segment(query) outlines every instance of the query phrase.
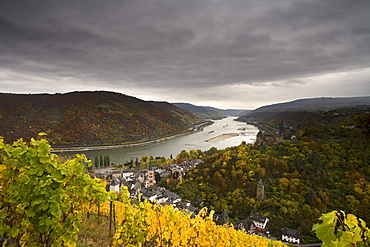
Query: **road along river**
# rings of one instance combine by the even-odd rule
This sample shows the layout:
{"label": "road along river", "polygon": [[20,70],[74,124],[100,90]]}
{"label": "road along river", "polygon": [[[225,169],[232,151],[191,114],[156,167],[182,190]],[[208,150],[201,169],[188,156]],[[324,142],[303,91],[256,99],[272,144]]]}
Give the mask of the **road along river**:
{"label": "road along river", "polygon": [[90,159],[94,160],[94,157],[98,155],[110,155],[110,162],[122,164],[130,160],[134,160],[143,156],[164,157],[168,158],[171,154],[174,157],[183,150],[189,151],[190,149],[206,151],[213,147],[220,149],[228,147],[240,145],[244,141],[247,143],[253,143],[259,130],[257,127],[242,122],[234,121],[235,117],[228,117],[221,120],[214,120],[213,124],[204,128],[203,131],[193,133],[188,135],[182,136],[167,140],[140,146],[130,146],[105,149],[98,149],[95,146],[92,150],[66,151],[61,154],[72,155],[79,153],[83,153]]}

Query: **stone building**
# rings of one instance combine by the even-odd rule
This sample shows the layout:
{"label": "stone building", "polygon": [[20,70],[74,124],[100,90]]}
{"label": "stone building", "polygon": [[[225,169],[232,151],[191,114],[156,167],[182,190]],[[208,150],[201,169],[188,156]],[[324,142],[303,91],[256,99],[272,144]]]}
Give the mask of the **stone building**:
{"label": "stone building", "polygon": [[284,120],[280,126],[279,125],[279,129],[278,133],[274,134],[266,134],[261,130],[257,133],[255,145],[261,146],[268,145],[278,145],[284,142],[285,141],[291,141],[296,142],[296,137],[295,135],[296,131],[295,129],[291,127],[287,127],[287,126]]}
{"label": "stone building", "polygon": [[299,246],[300,242],[300,233],[299,231],[286,228],[283,228],[282,231],[281,240],[284,241],[289,242],[287,243],[298,244]]}
{"label": "stone building", "polygon": [[152,162],[150,161],[148,169],[145,183],[145,187],[147,188],[149,187],[153,187],[156,183],[156,182],[154,174],[153,165],[152,167]]}
{"label": "stone building", "polygon": [[264,201],[266,199],[266,195],[264,189],[264,184],[262,180],[263,179],[260,179],[257,185],[257,190],[256,199],[259,200]]}

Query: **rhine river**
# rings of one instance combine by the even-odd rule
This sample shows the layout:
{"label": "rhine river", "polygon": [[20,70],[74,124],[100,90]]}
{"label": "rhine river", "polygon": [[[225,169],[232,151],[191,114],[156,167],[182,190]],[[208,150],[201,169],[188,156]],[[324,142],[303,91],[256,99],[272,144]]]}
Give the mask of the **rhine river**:
{"label": "rhine river", "polygon": [[[84,153],[89,159],[94,160],[94,157],[98,155],[110,155],[110,162],[121,164],[125,163],[127,161],[134,160],[143,156],[163,157],[167,158],[171,156],[175,157],[183,150],[189,151],[193,149],[205,151],[213,147],[219,149],[223,149],[227,147],[236,146],[240,145],[244,141],[247,143],[253,143],[259,130],[257,127],[233,120],[237,117],[228,117],[221,120],[214,120],[212,125],[204,127],[203,131],[193,133],[188,135],[182,136],[167,140],[140,146],[125,147],[121,147],[105,149],[100,149],[76,151],[71,151],[63,152],[63,154],[69,155],[73,155],[77,153]],[[220,136],[230,136],[228,139],[218,138]]]}

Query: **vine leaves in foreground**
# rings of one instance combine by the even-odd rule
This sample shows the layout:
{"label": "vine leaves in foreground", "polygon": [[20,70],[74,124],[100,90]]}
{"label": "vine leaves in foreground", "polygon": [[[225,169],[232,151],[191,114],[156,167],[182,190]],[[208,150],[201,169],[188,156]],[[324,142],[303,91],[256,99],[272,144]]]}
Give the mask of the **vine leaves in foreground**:
{"label": "vine leaves in foreground", "polygon": [[370,246],[369,237],[370,239],[370,230],[366,227],[366,223],[361,219],[352,214],[346,214],[342,211],[333,211],[323,215],[320,219],[323,222],[320,224],[315,224],[312,229],[316,234],[319,239],[323,241],[323,247],[334,246],[342,247],[347,246]]}
{"label": "vine leaves in foreground", "polygon": [[12,240],[8,244],[18,246],[27,242],[31,246],[30,240],[39,246],[76,246],[77,234],[84,206],[87,202],[108,201],[112,195],[106,191],[101,180],[93,179],[85,173],[85,164],[91,165],[91,161],[87,160],[86,155],[76,155],[75,158],[62,163],[57,155],[50,153],[51,147],[46,139],[36,140],[32,138],[29,144],[20,139],[11,145],[5,143],[3,138],[0,139],[0,236]]}

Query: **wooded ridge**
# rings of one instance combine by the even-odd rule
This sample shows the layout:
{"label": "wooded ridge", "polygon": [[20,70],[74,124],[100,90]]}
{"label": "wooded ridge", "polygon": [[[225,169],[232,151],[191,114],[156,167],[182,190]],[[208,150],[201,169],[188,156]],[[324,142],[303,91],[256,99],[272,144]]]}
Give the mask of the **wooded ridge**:
{"label": "wooded ridge", "polygon": [[[318,241],[312,231],[312,226],[321,214],[338,209],[355,214],[366,222],[370,222],[370,189],[370,143],[370,108],[363,107],[349,108],[327,111],[290,111],[264,115],[258,119],[258,126],[269,126],[276,129],[284,121],[288,127],[294,127],[297,139],[293,142],[289,140],[275,145],[257,145],[245,144],[220,150],[213,148],[202,154],[202,162],[188,171],[182,181],[162,182],[165,187],[174,192],[184,199],[192,201],[200,197],[206,207],[220,214],[225,209],[231,219],[236,221],[247,217],[253,212],[270,218],[269,228],[272,234],[279,233],[282,228],[297,229],[301,234],[301,241],[307,243]],[[258,196],[259,181],[263,181],[264,195]],[[191,157],[183,153],[181,157],[186,158]]]}
{"label": "wooded ridge", "polygon": [[341,108],[351,107],[366,106],[370,106],[370,96],[366,96],[362,97],[324,97],[318,98],[298,99],[293,101],[281,103],[274,104],[260,107],[252,111],[243,113],[241,116],[248,116],[254,114],[265,112],[275,113],[282,111],[299,111],[304,110],[308,111],[317,110],[331,110]]}
{"label": "wooded ridge", "polygon": [[86,92],[74,92],[62,94],[12,94],[0,93],[0,135],[11,141],[21,138],[27,140],[41,132],[45,132],[49,141],[54,147],[63,146],[80,146],[114,144],[143,141],[154,139],[184,132],[202,120],[194,115],[167,102],[144,101],[136,98],[118,93],[102,91]]}

